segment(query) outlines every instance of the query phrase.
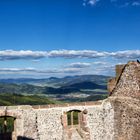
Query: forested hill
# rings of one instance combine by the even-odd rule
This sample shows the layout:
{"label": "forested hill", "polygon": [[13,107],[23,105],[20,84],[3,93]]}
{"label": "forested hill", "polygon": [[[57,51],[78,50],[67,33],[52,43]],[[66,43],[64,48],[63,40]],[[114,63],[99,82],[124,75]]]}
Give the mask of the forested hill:
{"label": "forested hill", "polygon": [[7,83],[24,84],[29,84],[43,86],[51,86],[49,87],[56,86],[54,87],[68,86],[72,84],[84,82],[93,82],[100,85],[106,85],[107,81],[110,77],[109,76],[97,75],[77,75],[75,76],[68,76],[61,78],[53,77],[42,79],[25,78],[11,79],[0,79],[0,83]]}
{"label": "forested hill", "polygon": [[[54,103],[58,101],[71,102],[97,100],[103,99],[107,97],[107,82],[110,77],[97,75],[83,75],[79,76],[68,76],[63,78],[59,78],[53,77],[45,79],[28,79],[24,78],[16,79],[0,79],[0,105],[25,104],[41,104]],[[41,97],[44,96],[44,98]]]}
{"label": "forested hill", "polygon": [[21,84],[5,83],[0,83],[0,93],[15,94],[65,94],[75,92],[80,92],[82,88],[83,89],[106,89],[106,85],[102,86],[104,85],[99,85],[92,82],[80,82],[82,83],[78,83],[72,84],[68,86],[56,87],[57,88],[53,87],[49,87],[45,86],[44,87],[38,86],[27,84]]}

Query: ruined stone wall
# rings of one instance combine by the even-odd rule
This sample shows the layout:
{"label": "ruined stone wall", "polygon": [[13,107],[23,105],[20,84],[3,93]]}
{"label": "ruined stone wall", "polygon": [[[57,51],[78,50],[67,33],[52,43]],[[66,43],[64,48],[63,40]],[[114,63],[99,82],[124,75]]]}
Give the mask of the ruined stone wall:
{"label": "ruined stone wall", "polygon": [[91,134],[90,136],[91,140],[113,140],[114,136],[114,111],[110,103],[106,100],[102,103],[102,105],[101,106],[91,107],[93,108],[88,108],[88,113],[89,111],[88,118],[88,122],[89,124],[88,123],[90,130],[90,134]]}
{"label": "ruined stone wall", "polygon": [[118,81],[117,82],[117,83],[112,92],[112,96],[116,96],[121,97],[121,96],[126,97],[139,98],[140,100],[140,64],[136,62],[129,62],[129,63],[125,65],[125,69],[122,71],[121,75],[118,79],[120,80]]}
{"label": "ruined stone wall", "polygon": [[123,70],[120,75],[119,79],[116,84],[116,85],[112,91],[111,96],[108,100],[111,104],[113,108],[114,112],[114,140],[139,140],[140,138],[140,95],[140,63],[136,62],[127,62],[129,63],[125,65]]}
{"label": "ruined stone wall", "polygon": [[117,98],[111,98],[110,101],[114,109],[114,139],[112,140],[139,140],[140,138],[140,103],[137,99],[125,98],[119,98],[115,97]]}
{"label": "ruined stone wall", "polygon": [[[65,135],[64,130],[62,119],[62,115],[66,112],[70,111],[71,110],[78,110],[83,111],[86,109],[87,112],[86,117],[86,126],[89,132],[90,138],[90,140],[100,140],[98,139],[107,140],[112,139],[113,135],[113,133],[109,133],[114,131],[112,118],[114,114],[112,108],[108,102],[100,103],[101,102],[94,103],[90,103],[90,102],[86,105],[82,104],[78,104],[74,106],[72,105],[67,105],[63,107],[59,107],[39,106],[30,107],[32,106],[23,106],[9,107],[2,110],[2,107],[0,108],[1,112],[15,112],[15,114],[20,116],[20,119],[16,119],[15,132],[16,137],[20,136],[21,137],[25,137],[36,140],[67,140],[67,138],[63,136]],[[107,129],[108,131],[105,130]]]}

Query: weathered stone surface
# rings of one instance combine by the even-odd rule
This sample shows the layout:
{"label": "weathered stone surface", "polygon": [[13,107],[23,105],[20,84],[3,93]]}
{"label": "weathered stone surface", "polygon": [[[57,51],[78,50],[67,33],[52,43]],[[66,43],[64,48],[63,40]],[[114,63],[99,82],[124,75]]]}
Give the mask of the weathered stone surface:
{"label": "weathered stone surface", "polygon": [[111,78],[113,79],[109,79],[107,86],[109,93],[111,93],[115,87],[117,83],[117,82],[116,78]]}
{"label": "weathered stone surface", "polygon": [[116,82],[118,80],[122,73],[125,67],[125,65],[116,65]]}
{"label": "weathered stone surface", "polygon": [[114,109],[114,140],[139,140],[140,138],[140,106],[140,101],[138,100],[133,100],[133,102],[131,98],[125,98],[125,101],[124,98],[112,98],[110,101]]}
{"label": "weathered stone surface", "polygon": [[118,80],[117,84],[114,89],[112,95],[115,96],[122,97],[120,96],[126,97],[139,98],[140,100],[140,77],[137,76],[140,74],[138,70],[140,68],[140,64],[135,62],[129,62],[125,67],[125,68],[122,72],[121,77],[119,77],[119,82]]}

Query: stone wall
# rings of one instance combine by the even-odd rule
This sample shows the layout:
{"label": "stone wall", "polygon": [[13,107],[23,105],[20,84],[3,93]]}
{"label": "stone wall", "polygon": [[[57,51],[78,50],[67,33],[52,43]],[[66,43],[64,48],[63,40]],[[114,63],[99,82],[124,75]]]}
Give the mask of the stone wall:
{"label": "stone wall", "polygon": [[[4,112],[11,112],[15,113],[14,117],[16,118],[15,122],[15,128],[14,135],[22,137],[25,137],[36,140],[68,140],[64,136],[64,130],[62,116],[65,112],[67,112],[71,110],[77,110],[82,111],[86,110],[87,111],[86,118],[86,126],[89,132],[90,138],[92,140],[106,139],[110,138],[110,140],[112,139],[113,135],[114,134],[109,132],[113,132],[113,125],[112,118],[114,114],[113,110],[110,103],[106,101],[102,102],[92,102],[79,104],[75,105],[69,104],[63,105],[63,107],[59,107],[55,106],[56,107],[42,106],[20,106],[10,107],[3,109],[3,107],[0,107],[1,112],[2,116],[5,116]],[[9,114],[9,116],[14,116],[11,114]],[[21,118],[17,118],[18,115]],[[110,129],[107,132],[106,129]]]}
{"label": "stone wall", "polygon": [[[0,107],[0,116],[11,116],[15,118],[14,130],[12,140],[22,140],[25,138],[29,140],[139,140],[140,138],[140,99],[140,64],[136,62],[130,62],[121,69],[117,75],[117,81],[111,91],[110,97],[102,101],[94,102],[90,102],[70,104],[56,105],[34,106],[18,106]],[[66,112],[72,111],[70,110],[77,110],[81,112],[82,117],[79,121],[83,121],[81,127],[80,125],[76,126],[68,126],[67,121],[67,116]],[[111,84],[108,85],[112,86]],[[77,132],[80,131],[80,133]]]}
{"label": "stone wall", "polygon": [[114,140],[139,140],[140,138],[140,102],[136,99],[132,100],[131,98],[125,98],[125,101],[124,98],[113,98],[109,100],[111,102],[114,109]]}
{"label": "stone wall", "polygon": [[119,79],[116,84],[116,85],[112,91],[111,96],[108,100],[111,103],[114,110],[114,134],[114,140],[139,140],[140,138],[140,130],[139,132],[140,126],[140,63],[136,62],[127,62],[129,63],[125,65],[124,68],[121,73]]}
{"label": "stone wall", "polygon": [[[136,62],[127,62],[129,63],[125,65],[123,70],[121,74],[120,73],[120,77],[116,78],[119,80],[117,80],[113,89],[111,92],[112,96],[119,97],[123,96],[124,97],[140,98],[140,64]],[[110,84],[111,86],[111,83]]]}

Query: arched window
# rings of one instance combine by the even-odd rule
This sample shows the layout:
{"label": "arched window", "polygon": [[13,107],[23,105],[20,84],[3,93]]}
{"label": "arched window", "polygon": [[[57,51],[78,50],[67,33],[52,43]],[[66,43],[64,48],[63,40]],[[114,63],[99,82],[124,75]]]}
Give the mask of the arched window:
{"label": "arched window", "polygon": [[14,117],[6,116],[1,116],[0,119],[0,140],[12,140],[12,133],[14,130],[14,124],[15,118]]}
{"label": "arched window", "polygon": [[72,111],[68,111],[67,114],[67,122],[68,126],[70,126],[73,125],[71,126],[76,125],[80,125],[80,121],[82,116],[81,115],[81,111],[77,110],[70,110]]}

